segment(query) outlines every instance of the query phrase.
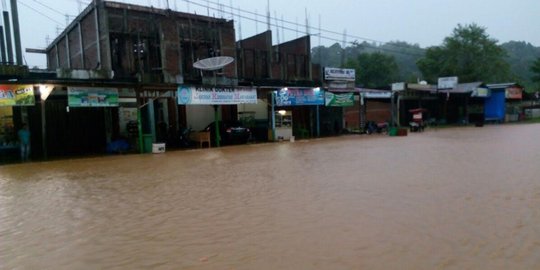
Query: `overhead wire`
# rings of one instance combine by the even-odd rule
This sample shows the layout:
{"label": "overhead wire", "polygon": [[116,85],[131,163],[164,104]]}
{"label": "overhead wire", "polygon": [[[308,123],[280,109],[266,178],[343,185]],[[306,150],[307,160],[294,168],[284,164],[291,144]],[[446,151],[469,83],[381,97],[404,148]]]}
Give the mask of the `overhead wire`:
{"label": "overhead wire", "polygon": [[30,9],[46,18],[58,24],[59,25],[63,25],[64,23],[58,21],[52,18],[39,10],[36,9],[27,4],[20,0],[17,2],[24,6]]}
{"label": "overhead wire", "polygon": [[[288,24],[296,27],[300,27],[304,28],[305,27],[310,31],[318,31],[327,33],[333,35],[338,35],[339,37],[343,37],[343,33],[325,29],[312,27],[308,25],[301,24],[299,23],[277,18],[272,18],[272,20],[279,22]],[[346,34],[345,37],[353,39],[384,44],[387,44],[394,47],[398,48],[413,49],[418,50],[423,52],[425,49],[417,47],[410,47],[400,46],[396,44],[392,44],[387,42],[369,38],[358,36],[356,35]],[[267,17],[263,14],[260,14],[247,10],[236,8],[237,11],[245,13],[259,17]],[[207,8],[216,9],[209,6],[201,5],[203,4],[198,4],[199,6]],[[219,3],[211,1],[206,2],[211,4],[218,5]],[[336,41],[342,42],[342,40],[338,40],[336,37]],[[183,0],[187,2],[192,2],[189,0]],[[235,7],[227,6],[224,7],[233,8]],[[290,28],[286,28],[284,29],[290,30]],[[257,18],[256,21],[260,22]],[[246,18],[249,19],[254,19],[250,18]],[[284,27],[278,26],[282,28]]]}
{"label": "overhead wire", "polygon": [[[271,26],[277,27],[289,31],[296,32],[296,30],[285,26],[280,26],[279,24],[270,22],[271,23],[260,21],[258,18],[256,19],[243,15],[239,14],[233,14],[237,17],[257,22],[258,23],[267,23]],[[386,48],[376,47],[370,44],[366,45],[376,50],[380,50],[385,51],[401,54],[419,56],[423,56],[423,53],[416,53],[393,50]],[[200,7],[211,9],[215,11],[218,9],[208,5],[201,4],[190,0],[182,0]],[[332,41],[340,43],[344,41],[342,40],[322,35],[320,33],[316,34],[312,34],[315,36],[319,36],[323,39]],[[353,45],[359,44],[355,41],[347,41],[346,43]],[[223,13],[232,14],[227,11],[223,11]],[[343,35],[343,33],[340,34]],[[409,47],[406,48],[409,49]],[[301,25],[304,26],[306,25]]]}
{"label": "overhead wire", "polygon": [[33,1],[49,10],[50,10],[62,16],[69,15],[67,16],[73,17],[77,17],[75,16],[63,13],[57,10],[52,8],[49,6],[48,6],[37,0],[31,0]]}

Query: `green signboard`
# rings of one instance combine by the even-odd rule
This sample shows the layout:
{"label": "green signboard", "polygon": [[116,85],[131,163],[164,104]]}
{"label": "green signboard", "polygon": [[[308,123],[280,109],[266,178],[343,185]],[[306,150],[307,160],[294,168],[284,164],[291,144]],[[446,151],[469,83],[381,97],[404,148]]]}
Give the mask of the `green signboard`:
{"label": "green signboard", "polygon": [[325,94],[325,106],[334,107],[344,107],[353,106],[354,104],[354,93],[334,93],[326,91]]}
{"label": "green signboard", "polygon": [[118,90],[115,88],[102,88],[80,87],[68,87],[68,107],[118,107]]}
{"label": "green signboard", "polygon": [[33,85],[0,85],[0,106],[31,106],[35,104],[35,99],[34,94]]}

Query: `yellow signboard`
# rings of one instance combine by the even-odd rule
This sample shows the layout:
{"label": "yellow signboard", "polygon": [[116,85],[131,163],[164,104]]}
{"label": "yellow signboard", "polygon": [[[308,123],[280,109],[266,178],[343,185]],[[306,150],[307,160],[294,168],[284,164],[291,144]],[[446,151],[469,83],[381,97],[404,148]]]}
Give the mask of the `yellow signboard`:
{"label": "yellow signboard", "polygon": [[35,103],[35,99],[34,94],[33,85],[0,85],[0,106],[33,106]]}

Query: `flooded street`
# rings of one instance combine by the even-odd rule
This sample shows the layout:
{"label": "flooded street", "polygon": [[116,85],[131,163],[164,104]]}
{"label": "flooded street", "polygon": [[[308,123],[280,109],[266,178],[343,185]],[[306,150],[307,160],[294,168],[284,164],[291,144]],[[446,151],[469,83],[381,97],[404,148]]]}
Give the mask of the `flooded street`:
{"label": "flooded street", "polygon": [[176,151],[158,155],[131,155],[0,166],[0,269],[540,269],[540,124],[435,129],[402,137],[355,135],[315,140],[229,147],[207,150]]}

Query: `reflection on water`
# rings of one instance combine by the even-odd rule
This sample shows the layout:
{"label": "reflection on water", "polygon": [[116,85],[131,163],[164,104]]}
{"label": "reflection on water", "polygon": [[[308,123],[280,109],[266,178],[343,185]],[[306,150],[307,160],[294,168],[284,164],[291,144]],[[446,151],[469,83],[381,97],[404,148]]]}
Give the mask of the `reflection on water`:
{"label": "reflection on water", "polygon": [[159,155],[120,156],[14,165],[0,167],[0,269],[540,269],[540,124],[433,130],[405,137],[353,136],[286,143],[241,146],[218,149],[171,152]]}

